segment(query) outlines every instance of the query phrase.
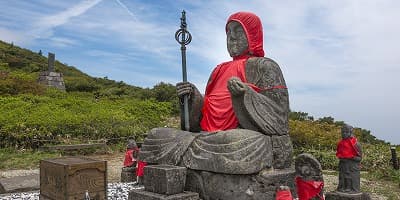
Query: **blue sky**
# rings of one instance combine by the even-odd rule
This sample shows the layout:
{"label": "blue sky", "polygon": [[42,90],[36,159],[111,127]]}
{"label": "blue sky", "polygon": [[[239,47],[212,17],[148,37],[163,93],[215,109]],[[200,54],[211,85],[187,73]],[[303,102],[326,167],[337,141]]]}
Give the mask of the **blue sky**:
{"label": "blue sky", "polygon": [[87,74],[98,77],[105,77],[143,87],[150,87],[162,81],[174,84],[181,80],[180,49],[174,38],[174,33],[179,27],[179,19],[183,8],[187,11],[188,30],[193,34],[193,40],[187,48],[188,80],[195,83],[203,93],[210,72],[219,63],[230,59],[226,49],[226,41],[224,29],[226,21],[230,14],[239,11],[250,11],[260,16],[264,27],[264,48],[267,57],[274,59],[280,64],[289,88],[291,110],[307,112],[315,117],[331,116],[338,120],[343,120],[354,126],[370,130],[377,138],[400,144],[400,132],[396,124],[400,122],[400,65],[400,42],[399,38],[400,32],[400,1],[383,0],[293,1],[268,0],[240,1],[187,1],[175,0],[153,1],[123,0],[73,0],[65,1],[43,0],[0,0],[0,39],[35,51],[54,52],[57,60],[76,67]]}

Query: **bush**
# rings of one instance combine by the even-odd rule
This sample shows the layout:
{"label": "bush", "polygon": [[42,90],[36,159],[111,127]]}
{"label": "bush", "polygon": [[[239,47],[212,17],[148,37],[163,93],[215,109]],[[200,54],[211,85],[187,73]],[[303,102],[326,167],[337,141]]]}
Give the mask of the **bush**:
{"label": "bush", "polygon": [[34,76],[30,75],[15,73],[11,74],[5,73],[0,76],[0,95],[7,95],[28,94],[34,94],[36,95],[43,94],[45,90],[45,87],[37,83],[35,79],[34,80]]}
{"label": "bush", "polygon": [[30,148],[39,145],[34,141],[45,140],[59,141],[68,138],[75,138],[83,140],[93,140],[120,137],[134,137],[139,140],[143,139],[145,133],[150,129],[155,127],[164,126],[163,121],[170,115],[171,103],[162,103],[147,100],[145,101],[123,98],[116,100],[110,100],[104,99],[97,101],[90,98],[72,94],[67,95],[51,90],[45,96],[23,95],[16,96],[0,97],[0,103],[3,107],[0,111],[0,147],[5,147]]}

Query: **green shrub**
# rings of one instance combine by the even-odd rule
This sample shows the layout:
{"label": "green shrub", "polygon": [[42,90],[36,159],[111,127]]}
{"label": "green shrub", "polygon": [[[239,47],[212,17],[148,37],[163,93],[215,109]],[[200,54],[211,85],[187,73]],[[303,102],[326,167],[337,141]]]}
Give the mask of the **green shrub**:
{"label": "green shrub", "polygon": [[83,140],[93,140],[120,137],[134,137],[139,140],[143,139],[145,133],[152,128],[162,126],[164,121],[170,114],[171,104],[147,100],[143,101],[133,99],[123,98],[116,100],[101,99],[97,101],[90,97],[84,97],[72,94],[63,94],[54,90],[48,90],[45,96],[24,95],[0,97],[0,104],[2,108],[0,111],[0,147],[23,147],[28,148],[37,146],[40,140],[61,140],[67,138],[75,138]]}

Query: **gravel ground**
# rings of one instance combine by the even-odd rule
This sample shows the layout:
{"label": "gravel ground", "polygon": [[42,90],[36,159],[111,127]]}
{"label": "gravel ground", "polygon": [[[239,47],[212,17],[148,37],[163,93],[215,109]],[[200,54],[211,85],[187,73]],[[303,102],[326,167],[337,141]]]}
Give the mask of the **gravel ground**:
{"label": "gravel ground", "polygon": [[[137,186],[135,181],[132,183],[112,183],[108,184],[107,193],[108,198],[106,199],[113,200],[124,200],[128,199],[129,191],[133,190],[134,189],[141,189],[144,187],[142,186]],[[35,191],[33,192],[16,193],[2,196],[0,196],[0,200],[39,200],[39,191]],[[90,198],[90,193],[89,196]]]}

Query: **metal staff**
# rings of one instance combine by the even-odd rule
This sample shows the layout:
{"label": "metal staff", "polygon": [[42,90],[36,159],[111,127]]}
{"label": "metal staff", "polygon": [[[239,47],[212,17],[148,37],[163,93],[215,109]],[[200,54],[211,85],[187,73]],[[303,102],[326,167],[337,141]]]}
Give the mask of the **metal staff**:
{"label": "metal staff", "polygon": [[[187,31],[187,28],[185,11],[183,9],[182,13],[180,29],[176,31],[175,36],[176,41],[181,45],[182,66],[182,70],[183,82],[187,82],[186,60],[186,45],[187,45],[191,42],[192,38],[191,34]],[[189,115],[188,100],[188,96],[184,94],[184,110],[185,130],[189,131],[190,126],[189,125]]]}

